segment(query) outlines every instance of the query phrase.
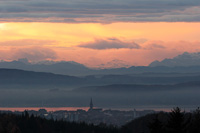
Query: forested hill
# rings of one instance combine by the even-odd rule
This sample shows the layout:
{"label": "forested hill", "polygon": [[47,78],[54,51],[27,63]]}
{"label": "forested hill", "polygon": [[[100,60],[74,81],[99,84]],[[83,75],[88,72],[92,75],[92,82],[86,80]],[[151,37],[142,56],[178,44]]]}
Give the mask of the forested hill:
{"label": "forested hill", "polygon": [[31,117],[26,111],[21,115],[16,115],[11,113],[7,114],[0,114],[0,133],[200,133],[200,126],[199,128],[200,121],[200,108],[196,109],[193,113],[187,113],[181,110],[180,108],[176,107],[172,111],[168,113],[164,112],[160,112],[152,114],[147,115],[136,119],[132,121],[121,127],[115,127],[111,125],[106,125],[102,123],[98,125],[89,124],[83,123],[78,123],[63,121],[52,120],[54,119],[49,120],[31,115]]}
{"label": "forested hill", "polygon": [[177,107],[173,109],[172,110],[172,111],[168,113],[165,112],[161,112],[153,114],[149,114],[143,117],[138,118],[127,124],[122,127],[122,131],[126,132],[127,133],[200,133],[200,125],[199,127],[200,121],[200,110],[199,108],[194,111],[195,112],[190,113],[186,113],[186,112],[181,110],[181,109]]}
{"label": "forested hill", "polygon": [[108,127],[104,125],[102,127],[101,125],[95,126],[92,124],[89,125],[84,123],[74,123],[63,121],[59,121],[49,120],[42,118],[38,117],[30,116],[26,113],[24,115],[4,114],[0,114],[0,133],[118,133],[118,129],[111,126]]}

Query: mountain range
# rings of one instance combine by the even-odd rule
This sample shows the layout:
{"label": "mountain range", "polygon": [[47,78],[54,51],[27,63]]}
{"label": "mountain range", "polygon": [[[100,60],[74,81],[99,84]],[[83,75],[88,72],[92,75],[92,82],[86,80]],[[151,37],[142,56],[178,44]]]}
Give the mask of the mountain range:
{"label": "mountain range", "polygon": [[[124,62],[119,61],[125,66],[121,68],[105,68],[105,64],[100,66],[103,69],[95,69],[87,67],[84,65],[76,62],[70,61],[58,61],[60,62],[52,61],[43,61],[35,63],[31,63],[26,59],[21,59],[13,61],[7,62],[9,61],[1,61],[0,64],[0,68],[18,69],[31,71],[42,72],[48,72],[56,74],[68,75],[75,76],[99,75],[124,75],[131,74],[152,73],[200,73],[200,53],[185,53],[187,52],[183,53],[183,54],[173,58],[174,59],[165,59],[162,61],[156,61],[152,62],[149,66],[133,66],[129,67],[123,64]],[[109,63],[109,64],[113,65],[113,62],[117,67],[117,60],[114,61]],[[118,67],[121,66],[120,64]]]}
{"label": "mountain range", "polygon": [[171,67],[175,67],[179,66],[180,68],[180,66],[185,67],[196,66],[200,66],[200,52],[195,53],[191,53],[185,52],[184,53],[175,57],[171,59],[165,59],[161,61],[156,61],[152,62],[149,66],[151,67],[162,66]]}
{"label": "mountain range", "polygon": [[[31,62],[31,63],[26,59],[20,59],[12,62],[2,61],[0,63],[0,107],[17,106],[42,106],[41,102],[45,101],[47,106],[55,107],[56,106],[87,106],[88,98],[92,97],[98,106],[106,107],[116,106],[121,107],[125,107],[144,105],[180,105],[199,105],[200,97],[199,99],[200,91],[200,65],[197,63],[191,66],[181,65],[162,66],[162,61],[154,66],[153,65],[147,66],[134,66],[127,68],[93,69],[72,61],[68,62],[64,61],[59,62],[51,61],[43,61],[35,63]],[[173,59],[166,59],[170,62],[177,62],[180,60],[190,60],[190,58],[194,58],[193,60],[198,61],[198,53],[190,55],[188,52]]]}
{"label": "mountain range", "polygon": [[31,63],[26,59],[20,59],[18,60],[11,61],[9,62],[5,61],[1,61],[0,64],[0,68],[18,69],[26,70],[30,71],[45,72],[49,72],[57,74],[75,75],[79,75],[88,73],[90,69],[81,64],[71,61],[68,62],[64,61],[59,62],[49,61],[44,61],[36,63]]}

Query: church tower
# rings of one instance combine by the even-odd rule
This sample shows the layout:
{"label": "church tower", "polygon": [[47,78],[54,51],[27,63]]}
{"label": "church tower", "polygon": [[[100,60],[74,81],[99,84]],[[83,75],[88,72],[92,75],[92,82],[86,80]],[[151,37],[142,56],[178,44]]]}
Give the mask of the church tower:
{"label": "church tower", "polygon": [[89,110],[93,110],[93,104],[92,99],[91,97],[90,106]]}

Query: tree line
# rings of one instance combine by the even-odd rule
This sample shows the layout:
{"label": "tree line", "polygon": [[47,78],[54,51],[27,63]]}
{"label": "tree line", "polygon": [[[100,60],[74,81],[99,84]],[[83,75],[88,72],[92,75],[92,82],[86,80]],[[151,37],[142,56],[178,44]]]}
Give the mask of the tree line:
{"label": "tree line", "polygon": [[184,111],[182,111],[178,106],[168,113],[166,112],[161,112],[147,115],[136,119],[119,128],[111,125],[106,125],[102,123],[98,125],[88,124],[83,122],[79,123],[63,121],[61,120],[57,121],[52,119],[48,120],[47,119],[32,115],[30,116],[26,110],[22,115],[18,115],[10,113],[0,113],[0,133],[200,133],[200,108],[197,108],[193,113],[187,113]]}
{"label": "tree line", "polygon": [[200,133],[200,108],[197,108],[194,112],[190,113],[185,113],[187,112],[183,111],[178,107],[175,108],[171,110],[172,111],[168,113],[166,112],[161,112],[153,114],[149,114],[143,117],[136,119],[129,123],[123,126],[122,128],[125,133]]}
{"label": "tree line", "polygon": [[107,126],[103,124],[97,125],[82,123],[69,122],[60,120],[59,121],[51,119],[52,120],[48,120],[44,118],[39,117],[32,115],[31,116],[25,111],[22,115],[18,115],[10,113],[6,114],[0,114],[0,133],[117,133],[118,131],[118,129],[116,127],[112,126]]}

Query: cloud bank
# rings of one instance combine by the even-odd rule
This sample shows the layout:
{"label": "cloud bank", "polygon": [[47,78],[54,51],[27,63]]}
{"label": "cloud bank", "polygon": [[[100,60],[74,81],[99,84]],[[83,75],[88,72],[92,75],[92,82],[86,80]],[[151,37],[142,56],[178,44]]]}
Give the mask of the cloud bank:
{"label": "cloud bank", "polygon": [[134,49],[139,49],[140,47],[141,46],[134,42],[124,42],[118,39],[114,38],[110,38],[106,39],[98,39],[93,42],[85,43],[77,46],[80,47],[94,49],[100,50],[109,49],[119,49],[123,48]]}
{"label": "cloud bank", "polygon": [[13,50],[13,57],[11,58],[18,59],[25,58],[29,60],[30,61],[37,61],[48,60],[52,60],[57,58],[57,56],[56,52],[51,49],[44,47],[30,47],[26,48],[22,48],[15,50]]}
{"label": "cloud bank", "polygon": [[145,21],[156,22],[164,21],[169,22],[200,22],[200,1],[198,0],[151,0],[146,1],[138,0],[117,0],[113,1],[103,0],[100,1],[96,0],[56,0],[58,1],[52,0],[0,0],[0,21],[3,22],[64,22],[68,23],[85,22],[110,23],[115,22],[147,22]]}

